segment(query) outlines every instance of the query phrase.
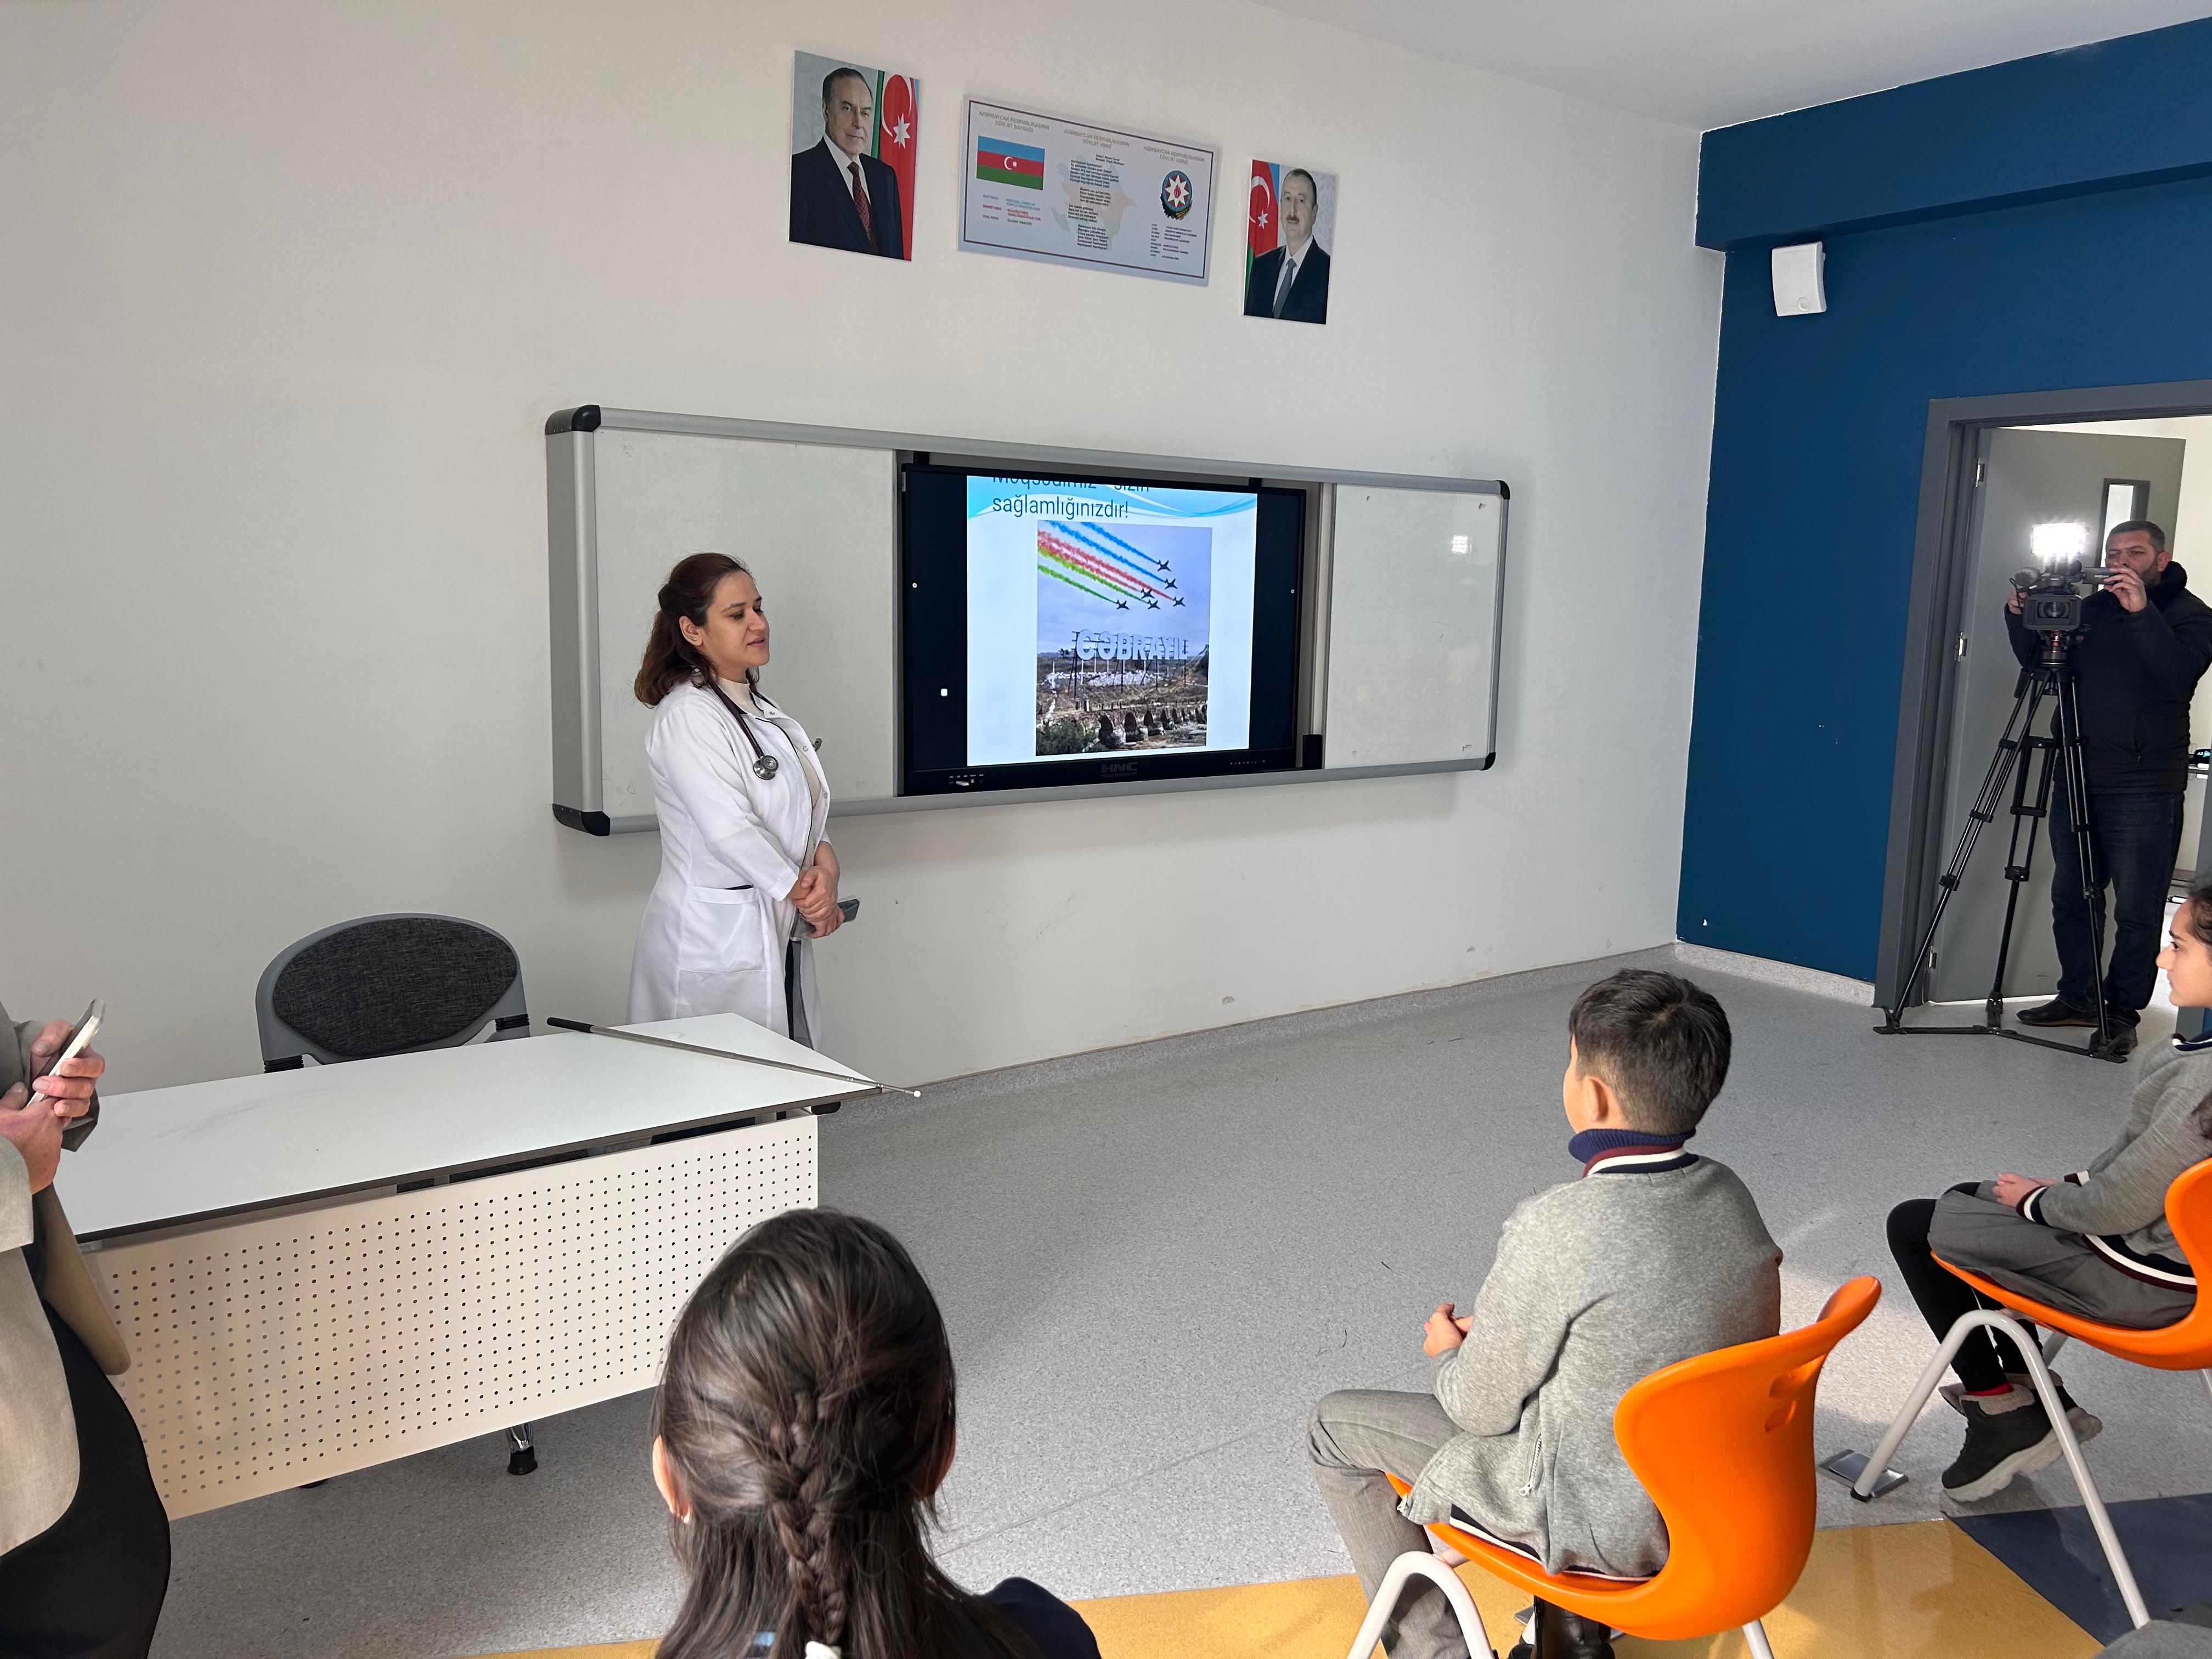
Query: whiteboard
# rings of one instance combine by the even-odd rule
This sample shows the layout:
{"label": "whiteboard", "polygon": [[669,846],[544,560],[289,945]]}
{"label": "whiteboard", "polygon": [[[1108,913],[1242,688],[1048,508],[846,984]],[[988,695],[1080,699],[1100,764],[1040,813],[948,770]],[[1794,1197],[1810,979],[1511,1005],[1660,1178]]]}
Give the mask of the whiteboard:
{"label": "whiteboard", "polygon": [[[817,737],[836,811],[888,811],[1485,768],[1493,760],[1506,489],[1499,482],[1249,465],[611,409],[586,404],[550,416],[547,430],[553,811],[562,823],[599,836],[656,827],[645,744],[653,716],[631,690],[663,580],[679,559],[705,550],[737,556],[756,573],[774,633],[762,689]],[[897,796],[899,467],[930,455],[950,461],[1081,474],[1101,470],[1220,488],[1279,487],[1304,489],[1310,507],[1297,766],[1247,775],[1091,783],[983,793]]]}
{"label": "whiteboard", "polygon": [[1505,499],[1498,493],[1336,484],[1330,573],[1324,731],[1328,769],[1391,768],[1442,763],[1486,764],[1493,754]]}
{"label": "whiteboard", "polygon": [[754,573],[771,628],[771,659],[760,689],[822,740],[821,757],[833,797],[857,800],[893,794],[896,457],[890,451],[677,433],[606,429],[596,442],[598,617],[602,665],[599,686],[604,811],[615,821],[651,817],[655,808],[644,744],[654,711],[637,701],[632,688],[663,581],[676,562],[702,550],[738,557]]}

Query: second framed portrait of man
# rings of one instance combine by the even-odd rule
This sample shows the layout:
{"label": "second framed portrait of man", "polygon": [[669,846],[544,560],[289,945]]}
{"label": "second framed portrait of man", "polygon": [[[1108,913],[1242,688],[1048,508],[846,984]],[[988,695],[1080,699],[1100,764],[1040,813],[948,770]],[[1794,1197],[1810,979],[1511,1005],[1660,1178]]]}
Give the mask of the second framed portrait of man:
{"label": "second framed portrait of man", "polygon": [[1338,179],[1334,174],[1278,162],[1253,161],[1249,193],[1245,316],[1323,325],[1328,319]]}

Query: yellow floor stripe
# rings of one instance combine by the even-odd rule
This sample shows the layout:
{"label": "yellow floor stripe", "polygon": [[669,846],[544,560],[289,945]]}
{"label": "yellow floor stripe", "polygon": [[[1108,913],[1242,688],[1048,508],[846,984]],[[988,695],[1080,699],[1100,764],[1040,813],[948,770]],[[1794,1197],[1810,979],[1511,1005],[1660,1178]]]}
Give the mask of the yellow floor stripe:
{"label": "yellow floor stripe", "polygon": [[[1787,1602],[1764,1621],[1778,1659],[2070,1659],[2096,1655],[2101,1644],[2040,1597],[1992,1554],[1946,1520],[1820,1532],[1805,1572]],[[1364,1610],[1356,1580],[1346,1577],[1104,1598],[1076,1604],[1098,1638],[1103,1659],[1341,1659]],[[1629,1638],[1616,1644],[1619,1659],[1741,1659],[1747,1649],[1732,1633],[1693,1642],[1652,1643]],[[1514,1638],[1510,1620],[1522,1601],[1498,1581],[1470,1568],[1462,1570],[1494,1641],[1502,1648]],[[489,1659],[653,1659],[653,1643],[647,1641],[486,1656]]]}

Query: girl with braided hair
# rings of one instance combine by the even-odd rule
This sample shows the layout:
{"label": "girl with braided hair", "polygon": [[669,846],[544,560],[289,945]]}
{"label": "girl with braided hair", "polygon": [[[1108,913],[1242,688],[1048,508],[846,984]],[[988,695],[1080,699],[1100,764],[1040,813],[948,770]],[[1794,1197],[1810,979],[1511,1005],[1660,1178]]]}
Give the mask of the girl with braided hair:
{"label": "girl with braided hair", "polygon": [[1078,1613],[1028,1580],[1011,1578],[980,1597],[963,1590],[931,1559],[926,1535],[955,1443],[955,1373],[944,1322],[928,1286],[898,1241],[877,1224],[833,1211],[795,1209],[757,1225],[738,1241],[696,1289],[675,1325],[655,1407],[653,1474],[674,1519],[675,1549],[690,1579],[687,1595],[657,1659],[1100,1659],[1095,1640]]}

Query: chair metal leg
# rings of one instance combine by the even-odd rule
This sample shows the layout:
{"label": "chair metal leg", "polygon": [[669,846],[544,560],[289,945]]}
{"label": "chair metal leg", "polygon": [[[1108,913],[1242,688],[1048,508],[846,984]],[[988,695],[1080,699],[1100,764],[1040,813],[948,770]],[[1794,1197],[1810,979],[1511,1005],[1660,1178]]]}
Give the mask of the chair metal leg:
{"label": "chair metal leg", "polygon": [[[2150,1623],[2145,1602],[2087,1465],[2041,1350],[2032,1341],[2021,1345],[2029,1366],[2032,1382],[2055,1431],[2135,1628]],[[2019,1326],[2004,1314],[1984,1311],[1968,1316],[1988,1322],[1993,1329],[2009,1323],[2017,1334]]]}
{"label": "chair metal leg", "polygon": [[2146,1605],[2061,1403],[2041,1347],[2008,1312],[1978,1309],[1959,1316],[1852,1488],[1855,1497],[1866,1500],[1960,1345],[1974,1330],[1985,1329],[2008,1337],[2028,1364],[2031,1383],[2045,1407],[2133,1625],[2138,1628],[2149,1622]]}
{"label": "chair metal leg", "polygon": [[2043,1344],[2042,1353],[2046,1363],[2054,1362],[2057,1355],[2066,1344],[2069,1339],[2063,1332],[2051,1331]]}
{"label": "chair metal leg", "polygon": [[1401,1554],[1393,1561],[1379,1585],[1346,1659],[1370,1659],[1409,1580],[1417,1575],[1430,1579],[1442,1589],[1457,1620],[1471,1655],[1492,1654],[1480,1617],[1463,1583],[1431,1553],[1425,1550]]}
{"label": "chair metal leg", "polygon": [[1956,1352],[1972,1328],[1973,1316],[1968,1314],[1954,1322],[1877,1446],[1851,1489],[1855,1498],[1868,1502],[1875,1495],[1875,1484],[1888,1468],[1889,1462],[1939,1382]]}
{"label": "chair metal leg", "polygon": [[507,1472],[511,1475],[525,1475],[535,1471],[537,1464],[530,1425],[526,1422],[504,1431],[510,1453]]}
{"label": "chair metal leg", "polygon": [[2208,1388],[2208,1394],[2212,1394],[2212,1369],[2207,1369],[2199,1374]]}
{"label": "chair metal leg", "polygon": [[1754,1620],[1742,1627],[1744,1636],[1753,1659],[1774,1659],[1761,1621]]}

